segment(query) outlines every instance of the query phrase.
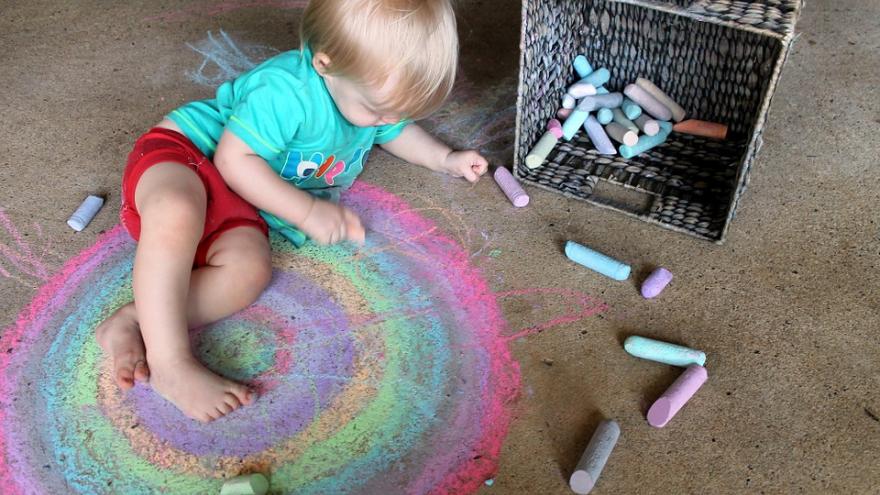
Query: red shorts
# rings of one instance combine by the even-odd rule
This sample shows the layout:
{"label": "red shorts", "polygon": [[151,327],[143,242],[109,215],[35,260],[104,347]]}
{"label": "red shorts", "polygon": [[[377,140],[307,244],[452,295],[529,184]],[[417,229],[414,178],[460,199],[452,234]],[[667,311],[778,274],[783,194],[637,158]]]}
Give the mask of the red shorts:
{"label": "red shorts", "polygon": [[122,181],[122,206],[120,214],[121,221],[135,241],[139,239],[141,225],[135,202],[135,194],[137,183],[145,171],[154,165],[164,162],[172,162],[179,163],[194,170],[203,182],[206,192],[207,202],[205,226],[194,260],[194,267],[205,266],[207,253],[211,243],[227,230],[242,226],[253,226],[268,236],[268,227],[255,208],[229,189],[214,164],[185,136],[175,131],[157,127],[151,129],[137,140],[128,158]]}

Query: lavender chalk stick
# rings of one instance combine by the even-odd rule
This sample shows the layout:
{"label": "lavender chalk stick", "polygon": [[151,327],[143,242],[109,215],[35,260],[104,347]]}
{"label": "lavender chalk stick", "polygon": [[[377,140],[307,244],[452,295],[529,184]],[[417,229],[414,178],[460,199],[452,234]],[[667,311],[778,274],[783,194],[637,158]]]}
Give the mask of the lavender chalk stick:
{"label": "lavender chalk stick", "polygon": [[529,202],[529,197],[509,171],[504,167],[498,167],[495,171],[493,175],[496,181],[504,193],[515,207],[525,207]]}
{"label": "lavender chalk stick", "polygon": [[660,122],[660,132],[654,136],[644,136],[639,137],[638,143],[634,146],[621,145],[619,149],[621,156],[628,159],[645,152],[665,142],[671,132],[672,126],[669,122]]}
{"label": "lavender chalk stick", "polygon": [[572,241],[567,241],[565,248],[565,253],[568,258],[573,261],[610,278],[620,281],[626,280],[629,277],[631,270],[630,266],[615,259]]}
{"label": "lavender chalk stick", "polygon": [[619,124],[629,130],[637,134],[640,132],[639,127],[627,117],[621,108],[612,110],[613,116],[613,121]]}
{"label": "lavender chalk stick", "polygon": [[90,195],[84,201],[77,209],[67,221],[67,224],[73,229],[78,232],[82,231],[91,221],[102,207],[104,203],[104,199],[98,196]]}
{"label": "lavender chalk stick", "polygon": [[613,110],[608,108],[600,108],[596,113],[596,118],[602,125],[606,125],[613,121]]}
{"label": "lavender chalk stick", "polygon": [[645,135],[649,136],[653,136],[659,133],[660,129],[659,122],[653,119],[646,115],[641,115],[636,118],[634,122],[637,126]]}
{"label": "lavender chalk stick", "polygon": [[653,298],[660,294],[673,278],[672,272],[662,267],[659,267],[646,278],[641,287],[641,293],[645,299],[649,299]]}
{"label": "lavender chalk stick", "polygon": [[686,115],[686,113],[684,109],[651,81],[644,78],[638,78],[636,84],[650,94],[658,101],[665,106],[671,111],[672,117],[675,122],[679,122],[683,120]]}
{"label": "lavender chalk stick", "polygon": [[630,146],[637,144],[638,140],[638,134],[614,122],[606,124],[605,129],[609,137],[620,143]]}
{"label": "lavender chalk stick", "polygon": [[621,108],[624,114],[628,119],[632,120],[638,117],[642,114],[642,108],[640,107],[628,98],[624,98]]}
{"label": "lavender chalk stick", "polygon": [[639,336],[630,336],[625,340],[624,347],[627,353],[636,357],[662,363],[680,367],[685,367],[696,364],[704,367],[706,358],[705,353],[686,347],[661,341]]}
{"label": "lavender chalk stick", "polygon": [[668,423],[707,380],[707,370],[700,365],[690,365],[679,377],[653,404],[647,414],[648,423],[653,427],[662,428]]}
{"label": "lavender chalk stick", "polygon": [[601,155],[616,155],[617,151],[602,126],[594,116],[590,115],[585,121],[584,126],[592,142]]}
{"label": "lavender chalk stick", "polygon": [[229,479],[224,484],[221,489],[220,495],[265,495],[269,488],[269,483],[264,475],[257,473],[248,475],[244,475]]}
{"label": "lavender chalk stick", "polygon": [[641,107],[645,111],[657,119],[667,121],[671,119],[672,115],[671,111],[642,88],[634,84],[628,84],[624,90],[624,94]]}
{"label": "lavender chalk stick", "polygon": [[588,96],[583,98],[577,107],[579,110],[592,111],[601,108],[615,108],[619,107],[623,100],[623,95],[620,93],[609,93],[605,94],[599,94],[592,96]]}
{"label": "lavender chalk stick", "polygon": [[599,425],[592,436],[583,454],[570,478],[570,488],[579,495],[586,495],[593,489],[604,467],[620,436],[620,428],[617,422],[610,420],[604,420]]}

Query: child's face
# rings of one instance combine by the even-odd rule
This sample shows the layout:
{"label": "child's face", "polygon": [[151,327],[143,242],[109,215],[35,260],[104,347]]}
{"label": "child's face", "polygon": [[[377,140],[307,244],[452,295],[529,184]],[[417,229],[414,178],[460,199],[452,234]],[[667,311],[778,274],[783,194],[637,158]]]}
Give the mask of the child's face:
{"label": "child's face", "polygon": [[334,102],[342,115],[352,124],[359,127],[372,127],[396,123],[401,120],[401,116],[395,112],[381,108],[380,102],[386,101],[393,90],[395,78],[391,77],[380,87],[370,87],[362,85],[345,77],[326,74],[324,70],[325,65],[320,53],[315,56],[314,65],[323,78]]}

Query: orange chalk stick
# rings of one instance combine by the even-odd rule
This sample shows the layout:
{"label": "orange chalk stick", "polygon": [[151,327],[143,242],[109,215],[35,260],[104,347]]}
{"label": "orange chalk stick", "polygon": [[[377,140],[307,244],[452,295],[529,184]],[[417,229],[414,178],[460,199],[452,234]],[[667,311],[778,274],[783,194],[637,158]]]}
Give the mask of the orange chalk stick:
{"label": "orange chalk stick", "polygon": [[726,139],[728,128],[726,125],[712,122],[690,119],[676,123],[673,127],[673,131],[688,134],[723,140]]}

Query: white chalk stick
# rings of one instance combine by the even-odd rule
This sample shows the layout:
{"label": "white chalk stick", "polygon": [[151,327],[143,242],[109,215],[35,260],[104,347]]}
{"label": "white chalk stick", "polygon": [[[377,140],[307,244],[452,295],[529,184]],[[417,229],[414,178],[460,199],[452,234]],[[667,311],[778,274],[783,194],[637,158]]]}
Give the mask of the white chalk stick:
{"label": "white chalk stick", "polygon": [[643,114],[636,118],[634,122],[641,130],[645,135],[649,136],[653,136],[659,133],[660,129],[659,123],[655,120],[644,114]]}
{"label": "white chalk stick", "polygon": [[570,478],[570,488],[579,495],[589,494],[594,487],[604,467],[620,436],[620,428],[617,422],[610,420],[604,420],[599,425],[592,436],[590,441]]}
{"label": "white chalk stick", "polygon": [[563,96],[561,104],[563,109],[571,109],[575,108],[576,104],[575,97],[568,93]]}
{"label": "white chalk stick", "polygon": [[568,94],[577,99],[582,98],[586,96],[595,95],[597,91],[596,87],[591,84],[578,82],[572,85],[568,90]]}
{"label": "white chalk stick", "polygon": [[629,130],[616,122],[611,122],[604,127],[609,137],[620,143],[630,146],[634,146],[638,141],[638,134]]}
{"label": "white chalk stick", "polygon": [[90,195],[84,201],[67,221],[67,224],[73,229],[78,232],[83,230],[92,220],[104,204],[104,199],[98,196]]}

